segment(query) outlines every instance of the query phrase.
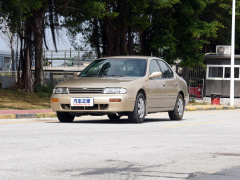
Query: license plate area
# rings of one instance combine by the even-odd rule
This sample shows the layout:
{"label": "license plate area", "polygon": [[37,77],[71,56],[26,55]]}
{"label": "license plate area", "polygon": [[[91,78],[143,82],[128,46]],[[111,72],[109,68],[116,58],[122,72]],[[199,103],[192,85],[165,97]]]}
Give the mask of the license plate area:
{"label": "license plate area", "polygon": [[81,107],[86,106],[90,106],[90,107],[94,106],[94,98],[71,98],[71,106],[74,107],[79,107],[79,106]]}

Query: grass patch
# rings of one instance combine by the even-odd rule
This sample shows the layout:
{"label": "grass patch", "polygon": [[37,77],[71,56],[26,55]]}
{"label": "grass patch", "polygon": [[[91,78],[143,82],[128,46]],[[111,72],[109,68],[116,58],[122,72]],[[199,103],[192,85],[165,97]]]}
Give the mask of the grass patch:
{"label": "grass patch", "polygon": [[188,106],[189,105],[190,106],[203,105],[209,105],[209,103],[205,102],[198,102],[194,99],[190,99],[189,102]]}
{"label": "grass patch", "polygon": [[38,109],[47,109],[51,108],[50,102],[50,98],[51,94],[49,93],[42,93],[44,92],[36,93],[27,93],[21,90],[17,89],[0,89],[0,110],[5,110],[12,109],[19,110]]}
{"label": "grass patch", "polygon": [[188,106],[189,105],[193,105],[191,106],[200,105],[209,105],[209,103],[204,102],[200,103],[196,102],[189,102]]}

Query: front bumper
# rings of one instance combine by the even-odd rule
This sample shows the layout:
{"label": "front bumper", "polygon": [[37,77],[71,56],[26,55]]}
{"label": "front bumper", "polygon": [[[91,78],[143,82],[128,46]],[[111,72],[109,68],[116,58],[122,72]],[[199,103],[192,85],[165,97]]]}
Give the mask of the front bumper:
{"label": "front bumper", "polygon": [[[132,112],[134,108],[135,103],[135,99],[133,98],[129,98],[127,94],[75,94],[53,94],[51,97],[51,106],[53,111],[66,112],[83,114],[87,114],[102,113],[104,114],[122,112]],[[82,107],[82,106],[75,107],[71,107],[71,98],[94,98],[94,106],[89,107],[89,106]],[[112,102],[108,101],[111,99],[121,99],[121,102]],[[52,102],[52,99],[58,99],[58,102]]]}

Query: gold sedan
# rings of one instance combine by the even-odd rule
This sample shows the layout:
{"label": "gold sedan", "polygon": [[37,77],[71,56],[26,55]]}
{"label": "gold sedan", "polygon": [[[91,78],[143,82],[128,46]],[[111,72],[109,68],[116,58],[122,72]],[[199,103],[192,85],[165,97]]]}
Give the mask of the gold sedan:
{"label": "gold sedan", "polygon": [[185,107],[189,101],[189,96],[186,83],[182,78],[178,76],[164,60],[156,57],[134,56],[119,56],[117,57],[112,57],[102,58],[94,61],[80,73],[78,77],[74,79],[62,82],[55,86],[51,99],[52,110],[57,112],[57,115],[60,122],[72,122],[75,116],[88,115],[108,115],[109,119],[119,119],[122,115],[127,115],[130,121],[136,123],[142,123],[146,115],[150,113],[163,112],[168,112],[171,120],[181,120],[183,116]]}

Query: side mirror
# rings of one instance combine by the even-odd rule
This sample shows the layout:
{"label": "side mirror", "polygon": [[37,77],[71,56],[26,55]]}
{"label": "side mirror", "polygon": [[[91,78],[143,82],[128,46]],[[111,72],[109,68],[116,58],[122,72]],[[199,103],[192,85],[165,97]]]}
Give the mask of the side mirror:
{"label": "side mirror", "polygon": [[156,77],[161,77],[162,76],[162,72],[153,72],[149,77],[149,79],[158,78]]}
{"label": "side mirror", "polygon": [[74,72],[73,75],[75,79],[80,73],[81,72]]}

